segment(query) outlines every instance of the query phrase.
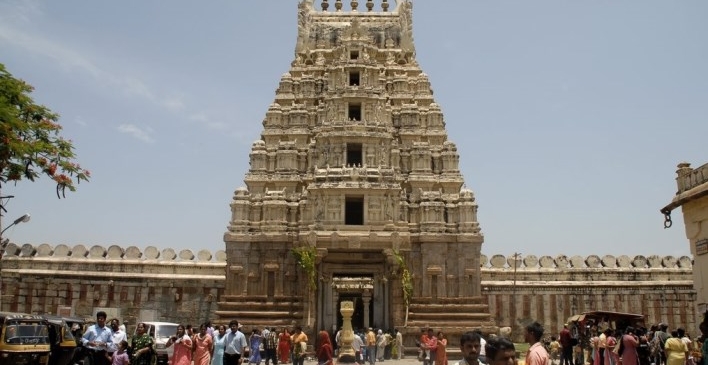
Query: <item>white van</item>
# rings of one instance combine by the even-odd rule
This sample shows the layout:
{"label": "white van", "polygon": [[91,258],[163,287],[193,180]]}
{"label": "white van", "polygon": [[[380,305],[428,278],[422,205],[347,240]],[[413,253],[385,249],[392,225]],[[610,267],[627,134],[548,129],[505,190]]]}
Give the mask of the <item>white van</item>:
{"label": "white van", "polygon": [[[173,347],[166,348],[166,343],[169,338],[177,333],[177,328],[180,324],[165,322],[143,322],[146,327],[146,332],[153,338],[155,345],[154,349],[155,349],[157,356],[156,365],[166,365],[171,363],[173,352]],[[135,336],[136,332],[132,335]]]}

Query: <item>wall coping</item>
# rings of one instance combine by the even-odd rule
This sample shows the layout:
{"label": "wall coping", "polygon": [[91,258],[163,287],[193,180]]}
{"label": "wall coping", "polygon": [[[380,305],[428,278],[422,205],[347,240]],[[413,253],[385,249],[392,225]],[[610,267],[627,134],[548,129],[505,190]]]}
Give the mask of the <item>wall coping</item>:
{"label": "wall coping", "polygon": [[[171,248],[160,250],[154,246],[148,246],[142,250],[135,246],[125,248],[115,245],[107,246],[95,245],[87,249],[82,243],[71,247],[61,244],[54,247],[48,244],[41,244],[37,246],[26,244],[19,246],[13,243],[8,243],[2,260],[27,259],[52,261],[69,259],[84,262],[119,262],[123,264],[150,264],[163,265],[172,263],[177,264],[195,264],[202,265],[212,263],[222,267],[228,260],[224,250],[211,251],[203,249],[194,254],[192,250],[185,249],[178,252]],[[522,255],[506,255],[497,254],[490,256],[484,254],[480,255],[480,267],[485,268],[502,270],[516,267],[517,270],[541,269],[586,270],[627,269],[633,270],[640,269],[692,269],[694,261],[689,255],[680,257],[652,255],[647,256],[639,255],[631,257],[627,255],[592,255],[584,256],[576,255],[569,257],[565,255],[550,256]]]}

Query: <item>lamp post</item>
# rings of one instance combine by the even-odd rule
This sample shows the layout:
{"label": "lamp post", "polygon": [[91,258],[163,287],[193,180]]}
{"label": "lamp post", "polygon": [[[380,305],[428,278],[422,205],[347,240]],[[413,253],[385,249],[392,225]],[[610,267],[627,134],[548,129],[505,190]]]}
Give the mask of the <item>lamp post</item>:
{"label": "lamp post", "polygon": [[[30,214],[27,213],[16,219],[9,225],[5,228],[0,231],[0,281],[2,278],[2,257],[4,256],[5,248],[9,243],[9,239],[2,240],[2,234],[10,228],[18,224],[28,222],[30,219]],[[0,308],[2,305],[2,292],[0,292]],[[0,285],[1,287],[1,282]]]}
{"label": "lamp post", "polygon": [[516,338],[517,333],[516,329],[517,325],[517,314],[516,291],[516,284],[517,274],[518,260],[521,253],[515,252],[513,256],[513,275],[512,292],[511,303],[512,315],[511,313],[512,321],[511,325],[512,333],[512,338]]}
{"label": "lamp post", "polygon": [[0,239],[2,238],[2,234],[7,230],[12,227],[20,223],[29,222],[30,218],[31,217],[29,213],[27,213],[16,219],[9,225],[0,232]]}

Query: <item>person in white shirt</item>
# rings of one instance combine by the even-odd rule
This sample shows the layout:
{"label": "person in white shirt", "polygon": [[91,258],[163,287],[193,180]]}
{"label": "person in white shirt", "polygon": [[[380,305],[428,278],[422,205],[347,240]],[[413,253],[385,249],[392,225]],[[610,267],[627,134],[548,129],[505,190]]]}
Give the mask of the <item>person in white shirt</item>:
{"label": "person in white shirt", "polygon": [[355,353],[355,358],[357,363],[361,364],[365,363],[362,355],[362,347],[364,347],[364,343],[360,335],[354,334],[353,339],[351,346]]}
{"label": "person in white shirt", "polygon": [[111,363],[106,356],[107,349],[115,350],[111,328],[105,327],[107,315],[103,310],[96,313],[96,324],[89,327],[88,329],[81,339],[82,344],[90,353],[95,365],[107,365]]}
{"label": "person in white shirt", "polygon": [[460,351],[463,358],[454,365],[484,365],[484,363],[480,362],[478,357],[480,352],[480,342],[481,336],[477,333],[473,331],[469,331],[460,336]]}
{"label": "person in white shirt", "polygon": [[504,337],[499,337],[495,338],[490,338],[485,347],[485,352],[488,356],[487,357],[489,365],[512,365],[516,364],[516,350],[513,342]]}
{"label": "person in white shirt", "polygon": [[248,349],[248,344],[245,336],[242,332],[238,330],[239,324],[237,320],[232,320],[229,324],[229,329],[226,333],[224,356],[224,365],[240,365],[241,357]]}
{"label": "person in white shirt", "polygon": [[479,361],[486,364],[487,363],[486,350],[486,346],[487,342],[484,338],[482,332],[478,329],[473,332],[476,332],[480,337],[480,351],[478,357]]}
{"label": "person in white shirt", "polygon": [[110,326],[113,333],[112,335],[114,347],[108,349],[109,354],[111,354],[117,350],[117,344],[119,344],[123,341],[127,341],[127,336],[126,331],[121,329],[120,322],[118,319],[115,318],[111,320]]}

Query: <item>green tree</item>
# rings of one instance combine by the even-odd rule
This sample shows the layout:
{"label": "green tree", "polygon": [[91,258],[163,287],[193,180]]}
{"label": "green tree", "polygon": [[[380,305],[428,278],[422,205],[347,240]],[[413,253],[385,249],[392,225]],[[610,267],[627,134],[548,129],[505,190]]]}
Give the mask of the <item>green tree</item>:
{"label": "green tree", "polygon": [[[57,198],[65,197],[65,190],[76,191],[75,182],[88,181],[90,175],[89,171],[82,168],[74,161],[75,155],[72,142],[61,137],[60,132],[62,128],[57,122],[59,116],[46,107],[35,103],[30,94],[33,90],[32,86],[12,76],[6,69],[0,62],[0,189],[8,183],[15,183],[24,179],[32,181],[44,174],[56,182]],[[0,208],[4,208],[0,199]]]}

